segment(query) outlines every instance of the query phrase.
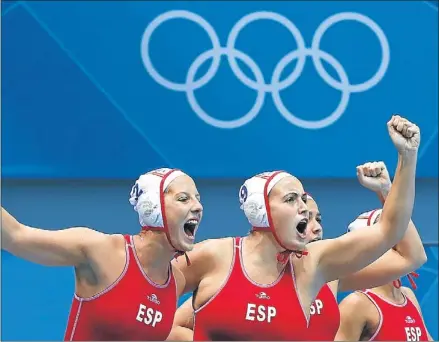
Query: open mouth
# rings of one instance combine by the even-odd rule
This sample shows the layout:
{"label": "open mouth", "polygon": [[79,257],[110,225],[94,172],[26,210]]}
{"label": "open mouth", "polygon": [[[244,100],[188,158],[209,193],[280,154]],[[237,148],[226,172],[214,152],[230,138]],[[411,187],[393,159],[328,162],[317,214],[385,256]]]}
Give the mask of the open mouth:
{"label": "open mouth", "polygon": [[299,233],[299,234],[304,235],[307,227],[308,221],[308,219],[302,219],[298,224],[296,228]]}
{"label": "open mouth", "polygon": [[190,239],[194,238],[196,229],[197,229],[199,221],[195,219],[190,219],[192,220],[188,220],[184,225],[184,232]]}

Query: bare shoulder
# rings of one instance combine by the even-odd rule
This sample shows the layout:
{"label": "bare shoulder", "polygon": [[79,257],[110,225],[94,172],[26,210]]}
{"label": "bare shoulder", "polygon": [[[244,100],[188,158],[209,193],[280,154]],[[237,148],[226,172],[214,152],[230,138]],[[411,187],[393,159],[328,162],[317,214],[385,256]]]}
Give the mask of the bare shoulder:
{"label": "bare shoulder", "polygon": [[335,340],[338,341],[345,341],[347,340],[360,341],[362,337],[368,336],[370,330],[376,330],[372,327],[376,327],[379,317],[378,312],[371,302],[370,302],[365,294],[361,292],[353,292],[343,299],[339,305],[340,313],[340,327]]}
{"label": "bare shoulder", "polygon": [[[354,315],[360,318],[370,325],[374,325],[379,318],[379,312],[377,308],[373,302],[369,298],[364,292],[356,291],[345,298],[350,297],[348,302],[346,303],[351,309],[346,311],[351,315]],[[343,310],[342,303],[339,304],[340,310]]]}
{"label": "bare shoulder", "polygon": [[180,256],[172,262],[173,266],[183,272],[186,278],[188,276],[187,272],[193,272],[205,275],[209,273],[214,272],[222,265],[228,261],[228,254],[232,255],[233,245],[232,238],[223,238],[219,239],[209,239],[195,244],[193,250],[187,253],[189,259],[192,265],[187,268],[184,256]]}
{"label": "bare shoulder", "polygon": [[192,252],[193,253],[201,254],[210,258],[216,260],[223,258],[225,254],[228,250],[232,250],[233,246],[233,238],[219,238],[217,239],[208,239],[196,244]]}
{"label": "bare shoulder", "polygon": [[213,251],[216,251],[222,247],[227,244],[229,245],[233,244],[232,243],[233,238],[229,237],[225,237],[227,238],[222,238],[208,239],[196,244],[197,245],[201,247],[209,249],[213,249]]}
{"label": "bare shoulder", "polygon": [[411,288],[404,286],[402,286],[401,289],[405,295],[410,296],[415,296],[415,294]]}
{"label": "bare shoulder", "polygon": [[92,232],[83,237],[87,239],[86,244],[90,247],[97,247],[101,246],[110,247],[115,247],[120,245],[124,246],[124,240],[123,235],[119,234],[109,234],[101,232],[94,230],[92,230]]}
{"label": "bare shoulder", "polygon": [[233,238],[229,237],[226,238],[213,239],[209,241],[210,242],[206,246],[210,251],[211,253],[217,257],[222,257],[227,250],[232,250],[233,248]]}
{"label": "bare shoulder", "polygon": [[401,287],[402,292],[417,306],[419,306],[416,296],[414,292],[411,288],[403,286],[404,287]]}
{"label": "bare shoulder", "polygon": [[360,292],[357,292],[357,291],[348,295],[344,298],[340,304],[343,303],[346,305],[353,306],[364,305],[368,300],[365,294]]}
{"label": "bare shoulder", "polygon": [[126,243],[126,242],[125,238],[123,234],[104,234],[105,236],[101,241],[101,243],[106,244],[111,244],[112,247],[117,248],[121,248],[125,249]]}
{"label": "bare shoulder", "polygon": [[347,296],[341,301],[339,306],[341,311],[344,311],[349,314],[362,315],[366,313],[365,309],[366,309],[374,306],[368,298],[367,295],[361,292],[356,291],[352,293]]}
{"label": "bare shoulder", "polygon": [[56,231],[45,231],[30,227],[30,231],[38,231],[43,233],[41,234],[64,234],[62,236],[70,241],[74,241],[78,242],[82,249],[87,252],[95,247],[100,244],[108,242],[108,237],[109,235],[96,230],[89,227],[82,227],[74,227],[63,229]]}
{"label": "bare shoulder", "polygon": [[213,274],[217,274],[217,272],[224,268],[224,266],[228,261],[227,243],[229,246],[229,251],[233,250],[232,238],[226,239],[211,239],[205,240],[194,245],[194,247],[187,255],[190,261],[190,265],[187,264],[184,256],[180,256],[176,259],[172,261],[172,265],[177,269],[183,273],[185,280],[185,287],[183,291],[185,293],[193,291],[197,288],[202,280]]}
{"label": "bare shoulder", "polygon": [[124,237],[122,234],[108,234],[96,231],[93,232],[96,232],[86,237],[88,240],[86,244],[87,254],[91,260],[95,261],[106,261],[110,257],[117,255],[119,250],[125,257],[125,245],[126,245]]}

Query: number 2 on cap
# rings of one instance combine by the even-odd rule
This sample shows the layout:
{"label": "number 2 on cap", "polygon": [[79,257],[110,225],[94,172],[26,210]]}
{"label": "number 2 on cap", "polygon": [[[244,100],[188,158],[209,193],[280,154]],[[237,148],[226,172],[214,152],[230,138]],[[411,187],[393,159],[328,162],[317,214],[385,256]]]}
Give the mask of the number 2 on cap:
{"label": "number 2 on cap", "polygon": [[135,197],[136,199],[136,200],[143,194],[143,190],[140,189],[138,184],[136,181],[136,183],[133,187],[131,193],[131,197]]}

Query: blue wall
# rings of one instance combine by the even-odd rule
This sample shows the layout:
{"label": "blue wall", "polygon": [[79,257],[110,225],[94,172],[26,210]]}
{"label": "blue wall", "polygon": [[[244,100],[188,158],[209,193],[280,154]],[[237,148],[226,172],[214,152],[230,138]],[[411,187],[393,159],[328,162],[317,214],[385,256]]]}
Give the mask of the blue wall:
{"label": "blue wall", "polygon": [[[399,113],[416,122],[423,132],[418,171],[419,177],[438,177],[438,100],[438,26],[437,7],[424,1],[208,1],[20,1],[18,5],[2,5],[2,145],[2,172],[4,177],[47,178],[135,178],[146,169],[170,165],[183,169],[196,177],[219,178],[243,177],[271,169],[287,169],[300,177],[355,177],[352,167],[367,160],[383,159],[393,164],[396,158],[385,124],[393,113]],[[203,76],[212,62],[208,59],[196,73],[194,99],[188,89],[194,89],[185,80],[191,65],[199,55],[213,48],[208,35],[199,24],[205,21],[211,25],[210,36],[218,36],[219,44],[224,48],[235,24],[249,13],[259,20],[248,24],[239,34],[235,47],[221,50],[227,55],[245,59],[238,62],[245,75],[237,73],[224,56],[208,76]],[[161,15],[174,16],[174,10],[188,11],[196,23],[183,19],[166,21],[154,31],[149,41],[149,57],[159,74],[184,86],[176,87],[159,80],[148,66],[143,37],[153,21]],[[225,128],[200,117],[201,108],[212,117],[222,121],[235,122],[255,105],[257,117],[235,128]],[[279,83],[272,79],[276,66],[292,51],[300,59],[287,64]],[[315,151],[317,157],[299,163],[296,156],[310,156],[303,148]],[[277,13],[278,23],[265,19],[262,11]],[[331,63],[322,62],[328,75],[312,62],[322,57]],[[190,157],[178,147],[193,143]],[[314,127],[292,120],[292,113],[299,119],[313,123]],[[284,82],[294,69],[296,82]],[[332,112],[340,114],[331,122],[324,121]],[[336,85],[344,71],[347,84]],[[320,49],[311,45],[322,34]],[[332,21],[326,32],[321,25]],[[330,162],[332,167],[320,167]]]}
{"label": "blue wall", "polygon": [[[4,181],[2,185],[2,204],[23,223],[51,229],[77,225],[85,225],[106,232],[136,233],[139,229],[136,214],[128,202],[128,194],[131,188],[131,183],[127,181],[112,181],[98,182],[82,181],[60,182],[10,181]],[[2,340],[58,340],[62,338],[74,287],[73,272],[72,268],[49,268],[29,263],[2,252]],[[378,203],[377,199],[353,180],[305,180],[304,183],[320,204],[326,237],[333,237],[341,234],[346,230],[346,225],[362,211],[375,208]],[[206,238],[245,234],[249,227],[239,208],[237,196],[240,180],[205,181],[201,180],[198,187],[203,199],[205,215],[197,237],[198,242]],[[418,180],[414,222],[420,231],[424,241],[437,243],[438,205],[437,180]],[[429,260],[420,272],[418,296],[421,303],[426,321],[433,337],[438,338],[437,326],[438,312],[438,282],[437,278],[438,260],[437,247],[427,249]]]}
{"label": "blue wall", "polygon": [[[438,243],[438,209],[438,30],[437,1],[171,1],[2,1],[2,66],[1,137],[2,205],[25,223],[50,229],[78,225],[86,225],[105,232],[135,233],[138,229],[137,218],[128,202],[128,194],[134,180],[147,170],[164,166],[181,168],[196,177],[205,207],[205,219],[196,239],[245,234],[249,227],[238,207],[237,192],[242,178],[265,170],[285,169],[304,179],[305,188],[316,197],[324,217],[325,237],[334,237],[345,232],[347,224],[359,213],[377,207],[377,199],[354,181],[356,165],[370,160],[385,160],[392,174],[396,163],[396,154],[388,136],[385,123],[393,113],[400,113],[417,123],[423,132],[419,155],[417,193],[414,220],[425,242]],[[2,252],[2,340],[58,340],[62,338],[73,289],[72,269],[66,268],[46,268],[22,261]],[[437,339],[437,246],[428,250],[429,261],[421,272],[419,296],[431,334]],[[234,25],[250,14],[260,21],[251,23],[240,32],[234,49],[226,44]],[[148,36],[148,27],[164,14],[189,16],[196,21],[169,20]],[[206,60],[197,72],[191,65],[213,47],[208,35],[214,38],[213,61]],[[272,75],[287,55],[299,57],[281,72],[278,82]],[[158,72],[182,86],[165,83],[155,75],[148,63],[148,56]],[[244,122],[235,121],[255,105],[251,120]],[[234,55],[245,75],[238,73],[230,62]],[[344,20],[326,28],[321,25],[337,18]],[[196,71],[194,84],[187,80],[189,70]],[[287,82],[294,68],[298,68],[294,82]],[[324,32],[319,49],[313,43]],[[218,121],[207,120],[201,109]],[[199,25],[212,26],[207,34]],[[267,11],[277,22],[266,20]],[[319,58],[323,59],[324,72],[318,65]],[[331,122],[323,120],[333,113]]]}

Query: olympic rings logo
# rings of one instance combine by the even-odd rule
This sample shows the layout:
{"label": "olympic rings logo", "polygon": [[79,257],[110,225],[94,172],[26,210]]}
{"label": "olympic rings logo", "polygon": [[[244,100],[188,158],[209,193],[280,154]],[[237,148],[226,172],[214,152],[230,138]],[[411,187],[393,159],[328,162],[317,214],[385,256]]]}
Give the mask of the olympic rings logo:
{"label": "olympic rings logo", "polygon": [[[209,22],[199,15],[189,11],[181,10],[171,10],[156,17],[145,29],[141,43],[141,54],[144,66],[151,77],[158,83],[164,87],[174,91],[185,92],[189,103],[192,109],[198,117],[208,124],[217,128],[230,129],[241,127],[252,121],[259,113],[263,105],[266,93],[271,93],[275,105],[280,114],[292,124],[305,129],[319,129],[324,128],[336,122],[343,114],[347,108],[351,93],[365,92],[380,82],[386,73],[390,59],[389,43],[382,29],[370,18],[359,13],[351,12],[344,12],[333,15],[324,20],[315,31],[310,48],[306,47],[304,39],[295,24],[285,17],[277,13],[265,11],[255,12],[242,17],[232,28],[228,37],[226,47],[222,47],[217,34]],[[178,83],[170,81],[158,73],[151,61],[149,53],[149,45],[152,34],[158,26],[171,19],[186,19],[198,24],[207,32],[212,44],[212,48],[200,54],[193,62],[188,70],[185,83]],[[358,84],[351,84],[345,70],[337,59],[328,53],[320,49],[320,43],[326,31],[333,25],[343,21],[356,21],[365,25],[373,31],[379,40],[382,52],[381,62],[375,74],[365,82]],[[247,113],[238,119],[228,121],[216,119],[204,111],[199,104],[195,96],[195,91],[210,82],[217,72],[223,55],[227,57],[230,66],[236,78],[248,87],[256,91],[257,95],[254,105]],[[259,20],[272,20],[284,26],[297,41],[297,49],[288,53],[277,64],[272,75],[270,84],[265,82],[261,69],[250,56],[235,48],[235,43],[242,29],[251,23]],[[305,66],[307,57],[311,57],[313,63],[319,75],[327,84],[341,92],[341,99],[336,109],[329,115],[321,120],[309,121],[298,118],[290,110],[285,107],[279,92],[292,85],[301,75]],[[195,79],[196,74],[200,66],[209,59],[213,59],[209,69],[201,78]],[[337,73],[340,81],[331,77],[323,67],[322,60],[330,64]],[[280,79],[283,71],[293,60],[297,60],[296,67],[284,80]],[[252,72],[255,80],[251,79],[245,75],[238,65],[237,60],[245,63]]]}

